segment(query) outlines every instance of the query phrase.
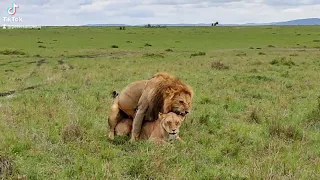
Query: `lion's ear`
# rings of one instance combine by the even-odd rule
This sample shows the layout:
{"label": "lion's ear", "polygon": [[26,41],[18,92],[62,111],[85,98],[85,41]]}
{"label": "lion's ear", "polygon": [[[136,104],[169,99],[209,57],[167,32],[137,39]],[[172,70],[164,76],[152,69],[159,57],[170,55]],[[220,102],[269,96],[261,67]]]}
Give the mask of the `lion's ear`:
{"label": "lion's ear", "polygon": [[160,111],[158,115],[158,116],[160,120],[163,115],[163,112],[162,114]]}

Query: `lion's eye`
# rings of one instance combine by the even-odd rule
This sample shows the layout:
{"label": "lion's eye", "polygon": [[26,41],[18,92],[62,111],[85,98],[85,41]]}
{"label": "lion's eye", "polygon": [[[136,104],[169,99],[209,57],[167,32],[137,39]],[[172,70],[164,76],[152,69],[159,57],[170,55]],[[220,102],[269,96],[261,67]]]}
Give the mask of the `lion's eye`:
{"label": "lion's eye", "polygon": [[180,100],[179,102],[180,104],[184,104],[184,101]]}
{"label": "lion's eye", "polygon": [[167,122],[169,126],[170,125],[173,123],[170,121]]}

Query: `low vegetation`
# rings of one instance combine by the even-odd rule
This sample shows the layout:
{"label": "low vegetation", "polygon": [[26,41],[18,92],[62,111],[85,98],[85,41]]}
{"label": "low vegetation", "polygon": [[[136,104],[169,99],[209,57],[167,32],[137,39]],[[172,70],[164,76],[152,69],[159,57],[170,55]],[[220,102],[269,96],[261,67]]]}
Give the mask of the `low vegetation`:
{"label": "low vegetation", "polygon": [[[0,30],[0,179],[309,179],[320,179],[320,140],[320,83],[319,79],[320,65],[318,44],[320,26],[226,27],[173,27],[159,28],[151,27],[130,27],[120,31],[118,27],[42,27],[40,31],[24,29]],[[180,136],[186,143],[174,143],[162,146],[143,141],[131,144],[128,137],[118,137],[113,141],[107,141],[107,119],[110,106],[114,98],[114,91],[120,92],[126,85],[134,81],[148,78],[155,73],[163,71],[171,73],[179,77],[193,88],[195,93],[191,111],[180,128]]]}

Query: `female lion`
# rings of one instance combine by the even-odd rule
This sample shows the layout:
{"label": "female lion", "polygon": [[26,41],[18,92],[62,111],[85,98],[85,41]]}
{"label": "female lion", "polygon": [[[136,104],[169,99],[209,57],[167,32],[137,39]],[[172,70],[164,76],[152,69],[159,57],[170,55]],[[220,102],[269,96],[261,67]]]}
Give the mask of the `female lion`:
{"label": "female lion", "polygon": [[[139,137],[140,140],[148,140],[154,142],[161,143],[165,143],[171,140],[177,139],[178,140],[183,142],[180,138],[178,134],[179,133],[179,129],[183,120],[183,116],[181,115],[177,115],[176,113],[170,112],[166,114],[160,112],[156,121],[149,121],[143,122],[143,123]],[[115,134],[121,136],[126,135],[130,135],[132,128],[132,119],[122,119],[117,125],[115,129]]]}

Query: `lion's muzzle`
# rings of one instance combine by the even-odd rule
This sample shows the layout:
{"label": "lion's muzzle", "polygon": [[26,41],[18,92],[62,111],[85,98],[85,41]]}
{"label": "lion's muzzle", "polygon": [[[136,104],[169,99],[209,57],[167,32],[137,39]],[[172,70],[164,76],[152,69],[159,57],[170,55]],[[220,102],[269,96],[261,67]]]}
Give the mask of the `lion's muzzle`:
{"label": "lion's muzzle", "polygon": [[185,116],[189,113],[189,111],[185,111],[175,110],[173,112],[178,115]]}

